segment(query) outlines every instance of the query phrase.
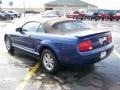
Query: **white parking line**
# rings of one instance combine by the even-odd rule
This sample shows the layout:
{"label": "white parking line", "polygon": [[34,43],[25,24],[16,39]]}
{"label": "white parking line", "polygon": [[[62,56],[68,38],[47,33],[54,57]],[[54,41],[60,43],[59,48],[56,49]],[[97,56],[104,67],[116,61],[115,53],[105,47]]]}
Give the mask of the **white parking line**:
{"label": "white parking line", "polygon": [[115,50],[113,51],[116,56],[120,59],[120,54]]}

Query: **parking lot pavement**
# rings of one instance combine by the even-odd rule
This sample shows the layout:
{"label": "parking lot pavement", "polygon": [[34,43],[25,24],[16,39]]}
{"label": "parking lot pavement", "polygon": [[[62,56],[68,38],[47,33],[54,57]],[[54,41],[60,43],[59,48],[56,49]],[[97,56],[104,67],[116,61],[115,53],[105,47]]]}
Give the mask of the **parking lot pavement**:
{"label": "parking lot pavement", "polygon": [[[99,21],[95,22],[96,21],[85,21],[83,22],[87,24],[92,28],[97,30],[100,29],[105,30],[103,29],[109,30],[112,32],[113,40],[115,47],[113,53],[106,59],[98,63],[97,62],[94,66],[90,66],[85,68],[78,69],[80,68],[75,69],[69,68],[63,69],[58,73],[56,75],[52,75],[44,72],[41,67],[37,62],[37,60],[25,54],[22,54],[18,52],[15,52],[15,54],[10,55],[6,50],[4,43],[3,37],[5,32],[7,32],[11,29],[8,28],[8,26],[12,26],[11,27],[16,25],[17,20],[16,20],[12,22],[0,22],[0,68],[0,90],[120,90],[120,44],[120,34],[119,36],[120,30],[119,31],[120,26],[120,22]],[[38,66],[40,66],[39,70],[38,67]],[[37,69],[37,73],[36,71]]]}
{"label": "parking lot pavement", "polygon": [[19,54],[21,53],[16,52],[16,54],[12,55],[10,55],[7,51],[5,47],[3,38],[6,31],[10,29],[8,28],[7,30],[6,27],[10,25],[11,25],[11,23],[7,23],[4,22],[0,23],[0,90],[15,90],[19,83],[21,83],[24,79],[24,78],[28,72],[31,67],[37,62],[35,61],[28,56],[24,54]]}

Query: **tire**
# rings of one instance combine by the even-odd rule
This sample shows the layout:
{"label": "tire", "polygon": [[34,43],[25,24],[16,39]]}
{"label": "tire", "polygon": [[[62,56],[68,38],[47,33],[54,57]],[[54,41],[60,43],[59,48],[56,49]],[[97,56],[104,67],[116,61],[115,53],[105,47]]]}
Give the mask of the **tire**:
{"label": "tire", "polygon": [[76,17],[75,16],[72,18],[76,20]]}
{"label": "tire", "polygon": [[119,21],[119,19],[116,19],[116,21]]}
{"label": "tire", "polygon": [[18,16],[19,19],[21,16]]}
{"label": "tire", "polygon": [[[48,49],[47,49],[43,50],[43,51],[41,55],[42,64],[45,71],[47,71],[49,73],[53,73],[53,74],[57,72],[58,70],[59,65],[56,57],[54,53]],[[50,60],[51,58],[51,62]]]}
{"label": "tire", "polygon": [[0,17],[0,20],[2,20],[2,17]]}
{"label": "tire", "polygon": [[4,20],[10,20],[10,17],[7,16]]}
{"label": "tire", "polygon": [[98,19],[95,19],[96,22]]}
{"label": "tire", "polygon": [[5,38],[5,42],[6,48],[8,52],[13,53],[14,51],[14,50],[11,43],[10,39],[7,35]]}
{"label": "tire", "polygon": [[102,21],[104,21],[104,18],[102,18]]}
{"label": "tire", "polygon": [[13,20],[15,18],[11,17],[10,16],[10,20]]}
{"label": "tire", "polygon": [[15,18],[19,17],[16,15],[18,14],[13,14],[15,15]]}

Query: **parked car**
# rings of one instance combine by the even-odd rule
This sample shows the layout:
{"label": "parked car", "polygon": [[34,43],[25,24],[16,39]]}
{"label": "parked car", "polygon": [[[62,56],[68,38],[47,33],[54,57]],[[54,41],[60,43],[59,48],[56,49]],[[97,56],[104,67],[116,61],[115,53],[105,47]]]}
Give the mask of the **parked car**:
{"label": "parked car", "polygon": [[68,18],[78,19],[82,19],[81,20],[85,19],[85,14],[82,12],[77,11],[73,11],[69,13],[65,16]]}
{"label": "parked car", "polygon": [[45,17],[49,18],[47,17],[51,18],[58,17],[62,17],[62,13],[61,15],[60,12],[56,10],[48,10],[46,11],[41,14],[43,18],[44,17],[47,18]]}
{"label": "parked car", "polygon": [[112,12],[109,12],[109,20],[112,21],[114,20],[114,14],[116,13]]}
{"label": "parked car", "polygon": [[53,73],[58,71],[58,70],[61,65],[75,67],[84,66],[88,65],[93,64],[102,60],[109,56],[112,51],[114,46],[112,42],[112,37],[110,31],[104,31],[92,30],[79,20],[68,19],[60,18],[49,19],[50,20],[37,20],[33,21],[33,20],[23,24],[21,27],[16,28],[16,31],[10,33],[6,33],[4,38],[6,47],[9,53],[10,52],[14,52],[14,50],[18,50],[22,52],[26,52],[39,58],[40,61],[41,59],[44,69],[48,72]]}
{"label": "parked car", "polygon": [[96,20],[96,21],[100,19],[99,14],[98,16],[98,12],[94,12],[93,14],[87,14],[86,17],[87,18],[90,20]]}
{"label": "parked car", "polygon": [[0,20],[7,20],[8,18],[8,16],[6,15],[7,14],[2,11],[0,11]]}
{"label": "parked car", "polygon": [[11,18],[11,20],[15,18],[15,15],[13,14],[11,14],[5,11],[0,11],[0,13],[4,15],[5,17],[4,16],[3,20],[10,20]]}
{"label": "parked car", "polygon": [[27,14],[39,14],[40,12],[32,10],[28,10],[24,12]]}
{"label": "parked car", "polygon": [[7,10],[8,13],[12,15],[16,18],[20,18],[21,17],[21,13],[17,13],[19,12],[9,10],[8,12]]}
{"label": "parked car", "polygon": [[110,14],[106,12],[101,12],[103,13],[99,13],[99,15],[98,15],[101,20],[110,20]]}
{"label": "parked car", "polygon": [[93,12],[88,12],[86,13],[85,14],[85,19],[91,20],[90,19],[92,18],[90,18],[93,14]]}
{"label": "parked car", "polygon": [[120,13],[116,13],[113,17],[113,19],[119,21],[120,19]]}

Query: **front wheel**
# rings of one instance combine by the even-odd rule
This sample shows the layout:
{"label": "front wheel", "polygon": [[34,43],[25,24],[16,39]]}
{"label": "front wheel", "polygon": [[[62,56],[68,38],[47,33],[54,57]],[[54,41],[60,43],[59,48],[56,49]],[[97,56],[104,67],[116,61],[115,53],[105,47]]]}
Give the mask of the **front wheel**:
{"label": "front wheel", "polygon": [[59,67],[57,59],[54,53],[51,51],[47,49],[46,49],[42,52],[41,56],[41,60],[42,60],[43,67],[45,70],[46,71],[50,73],[56,73],[58,71],[58,67]]}
{"label": "front wheel", "polygon": [[5,39],[5,44],[8,52],[13,52],[14,51],[12,46],[11,43],[10,38],[7,36]]}

